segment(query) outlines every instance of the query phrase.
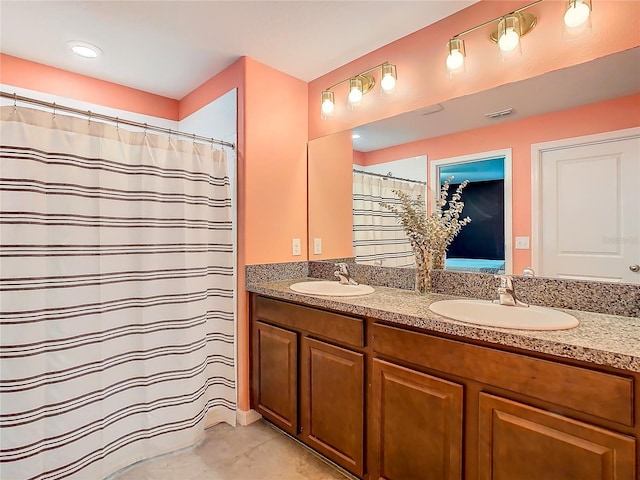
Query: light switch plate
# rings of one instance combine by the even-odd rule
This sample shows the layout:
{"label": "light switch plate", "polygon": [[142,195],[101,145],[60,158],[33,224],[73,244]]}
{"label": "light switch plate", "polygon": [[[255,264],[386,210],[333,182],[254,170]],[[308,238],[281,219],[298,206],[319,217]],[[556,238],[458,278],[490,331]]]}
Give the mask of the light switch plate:
{"label": "light switch plate", "polygon": [[300,238],[293,238],[292,241],[292,255],[295,256],[300,256],[301,254],[301,242]]}
{"label": "light switch plate", "polygon": [[524,249],[526,250],[530,248],[530,238],[528,237],[516,237],[515,242],[515,248],[518,249]]}
{"label": "light switch plate", "polygon": [[322,242],[321,238],[314,238],[314,254],[318,254],[317,255],[322,253]]}

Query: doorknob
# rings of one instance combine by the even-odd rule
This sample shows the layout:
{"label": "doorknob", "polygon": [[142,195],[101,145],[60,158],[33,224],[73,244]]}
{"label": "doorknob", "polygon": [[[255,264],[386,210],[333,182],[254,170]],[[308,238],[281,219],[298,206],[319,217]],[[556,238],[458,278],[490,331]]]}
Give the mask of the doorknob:
{"label": "doorknob", "polygon": [[636,273],[640,271],[640,265],[636,264],[637,265],[630,265],[628,269],[635,273]]}

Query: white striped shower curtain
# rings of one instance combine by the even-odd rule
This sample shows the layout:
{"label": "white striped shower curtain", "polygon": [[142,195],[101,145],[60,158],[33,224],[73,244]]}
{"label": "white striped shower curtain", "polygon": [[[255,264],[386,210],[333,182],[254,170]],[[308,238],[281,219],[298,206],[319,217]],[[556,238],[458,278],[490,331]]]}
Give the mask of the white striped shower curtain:
{"label": "white striped shower curtain", "polygon": [[408,182],[390,178],[386,178],[354,172],[353,177],[353,249],[356,262],[366,264],[390,267],[408,267],[415,266],[415,260],[412,248],[402,226],[397,220],[397,216],[392,212],[381,207],[380,202],[399,204],[398,196],[392,190],[398,190],[406,193],[414,197],[421,195],[425,199],[425,185],[420,183]]}
{"label": "white striped shower curtain", "polygon": [[209,145],[127,130],[114,126],[55,113],[3,106],[0,141],[0,479],[9,480],[73,478],[99,480],[134,462],[191,445],[201,438],[205,425],[225,421],[235,424],[234,297],[231,201],[225,154]]}

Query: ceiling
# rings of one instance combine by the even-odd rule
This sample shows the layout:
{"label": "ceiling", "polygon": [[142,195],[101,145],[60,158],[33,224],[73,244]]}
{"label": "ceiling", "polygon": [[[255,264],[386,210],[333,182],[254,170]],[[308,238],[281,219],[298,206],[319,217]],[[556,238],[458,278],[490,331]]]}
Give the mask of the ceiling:
{"label": "ceiling", "polygon": [[[471,5],[478,0],[364,1],[88,1],[50,0],[46,1],[0,0],[0,51],[6,54],[176,99],[180,99],[242,56],[246,56],[305,81],[311,81],[369,52],[407,35]],[[104,53],[96,59],[85,59],[75,56],[66,46],[67,41],[84,41],[99,46]]]}

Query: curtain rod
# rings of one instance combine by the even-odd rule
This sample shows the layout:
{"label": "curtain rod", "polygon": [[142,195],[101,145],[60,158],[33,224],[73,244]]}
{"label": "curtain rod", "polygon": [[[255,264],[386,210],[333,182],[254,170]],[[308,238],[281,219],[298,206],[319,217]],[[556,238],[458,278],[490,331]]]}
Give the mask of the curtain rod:
{"label": "curtain rod", "polygon": [[14,104],[19,101],[49,108],[55,111],[58,110],[72,113],[89,117],[91,119],[97,119],[115,123],[116,125],[121,124],[135,127],[171,135],[178,136],[213,144],[230,147],[235,150],[235,144],[228,142],[198,135],[186,133],[158,126],[151,125],[102,114],[95,113],[88,110],[86,111],[53,103],[22,96],[15,94],[11,94],[4,92],[0,92],[0,97],[14,99]]}
{"label": "curtain rod", "polygon": [[354,169],[353,170],[354,173],[357,173],[379,177],[386,179],[390,179],[409,182],[414,183],[426,185],[426,182],[417,180],[403,178],[392,176],[390,173],[385,175],[371,172]]}

